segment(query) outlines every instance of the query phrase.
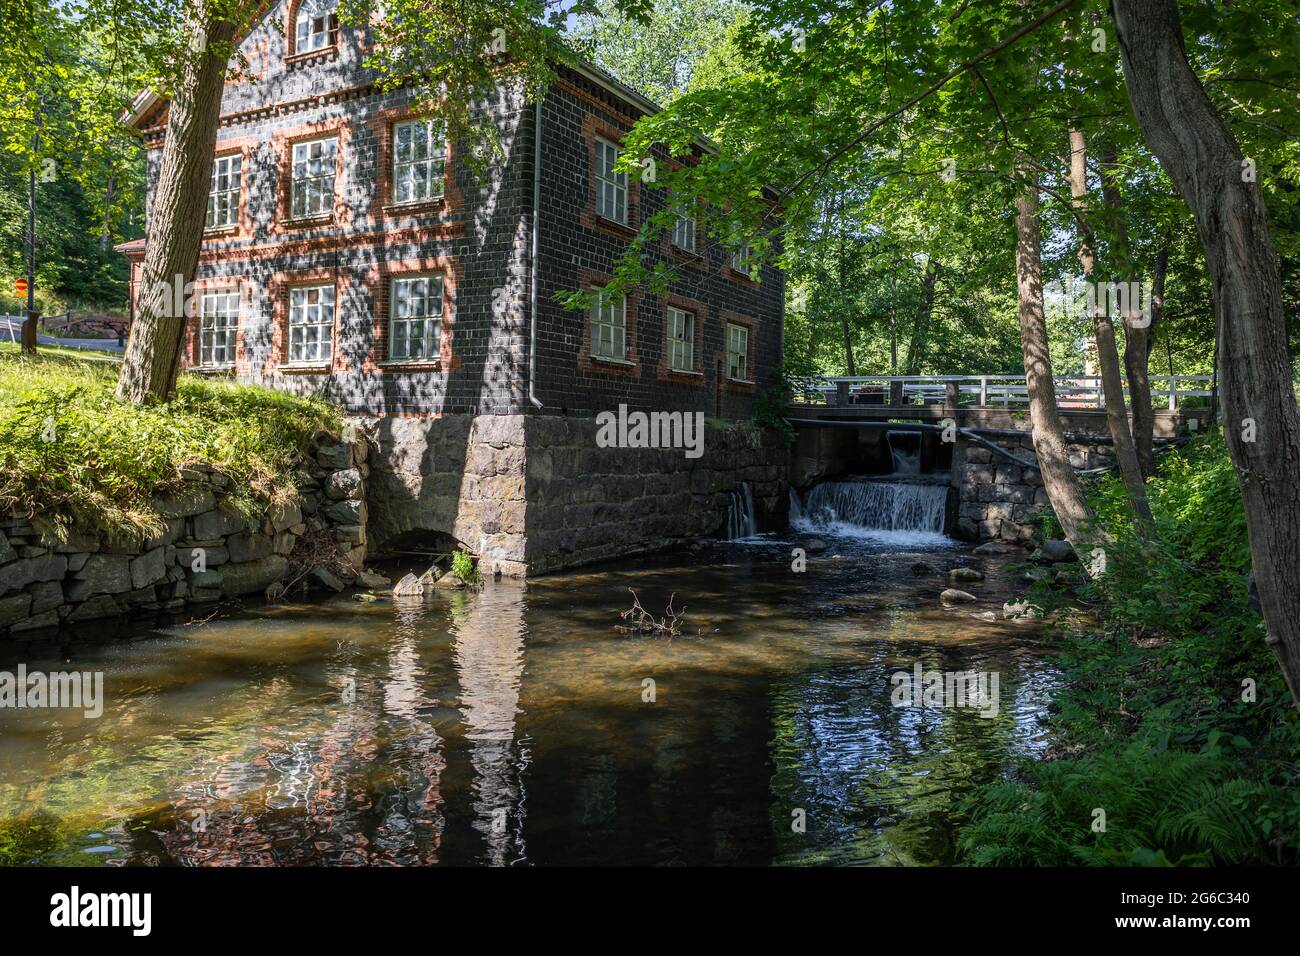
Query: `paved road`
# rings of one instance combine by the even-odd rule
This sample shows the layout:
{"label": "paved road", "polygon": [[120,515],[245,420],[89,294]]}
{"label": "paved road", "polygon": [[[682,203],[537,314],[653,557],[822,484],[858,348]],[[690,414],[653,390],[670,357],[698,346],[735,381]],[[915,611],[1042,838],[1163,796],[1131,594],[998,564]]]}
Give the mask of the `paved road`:
{"label": "paved road", "polygon": [[[68,338],[45,335],[38,335],[38,343],[43,345],[60,346],[70,348],[106,351],[120,353],[124,351],[124,346],[119,346],[115,338]],[[0,316],[0,341],[21,341],[23,318],[14,316]]]}

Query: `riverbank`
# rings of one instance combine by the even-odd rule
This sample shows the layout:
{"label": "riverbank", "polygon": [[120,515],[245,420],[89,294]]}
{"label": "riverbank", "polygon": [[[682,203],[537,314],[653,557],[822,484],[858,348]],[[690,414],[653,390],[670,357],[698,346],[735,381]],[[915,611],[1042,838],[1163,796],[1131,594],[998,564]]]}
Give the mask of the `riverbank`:
{"label": "riverbank", "polygon": [[1038,584],[1031,598],[1047,609],[1084,610],[1096,626],[1081,628],[1064,623],[1050,633],[1059,648],[1064,684],[1054,703],[1052,760],[1025,765],[1014,780],[986,785],[968,807],[972,817],[961,838],[964,860],[981,865],[1115,865],[1294,864],[1300,851],[1299,720],[1247,594],[1249,557],[1241,499],[1221,435],[1212,434],[1165,458],[1148,488],[1159,531],[1155,543],[1139,541],[1126,517],[1124,490],[1113,477],[1093,487],[1091,499],[1105,525],[1119,533],[1106,552],[1107,574],[1069,593]]}
{"label": "riverbank", "polygon": [[182,376],[174,402],[144,409],[114,400],[115,366],[54,356],[23,357],[0,356],[0,634],[16,635],[136,612],[174,612],[303,580],[319,566],[332,573],[361,568],[365,558],[367,443],[361,438],[343,438],[340,414],[324,404],[267,390]]}

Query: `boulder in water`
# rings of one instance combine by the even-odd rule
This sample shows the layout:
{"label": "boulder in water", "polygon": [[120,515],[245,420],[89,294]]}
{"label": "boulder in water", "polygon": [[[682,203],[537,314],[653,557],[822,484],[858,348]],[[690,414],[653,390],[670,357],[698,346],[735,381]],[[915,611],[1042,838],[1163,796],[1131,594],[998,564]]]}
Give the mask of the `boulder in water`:
{"label": "boulder in water", "polygon": [[978,601],[977,597],[965,591],[952,588],[948,588],[941,592],[939,599],[945,603],[973,603]]}
{"label": "boulder in water", "polygon": [[911,564],[911,570],[914,575],[922,576],[934,573],[934,568],[924,562],[919,561]]}
{"label": "boulder in water", "polygon": [[424,588],[423,583],[417,576],[412,573],[408,573],[395,585],[392,592],[395,597],[405,597],[422,596]]}
{"label": "boulder in water", "polygon": [[1000,555],[1021,552],[1024,550],[1018,545],[1001,541],[990,541],[973,549],[972,553],[976,555]]}
{"label": "boulder in water", "polygon": [[383,575],[368,569],[364,569],[358,572],[353,582],[358,586],[370,589],[387,588],[391,583],[387,577]]}
{"label": "boulder in water", "polygon": [[983,611],[981,612],[972,612],[970,616],[975,619],[989,623],[995,623],[997,620],[996,614],[992,611]]}
{"label": "boulder in water", "polygon": [[799,545],[807,553],[812,554],[821,553],[827,551],[830,546],[823,540],[815,537],[802,540]]}
{"label": "boulder in water", "polygon": [[960,566],[950,570],[948,574],[948,578],[950,582],[981,582],[986,578],[982,571],[968,567]]}
{"label": "boulder in water", "polygon": [[1051,572],[1043,568],[1030,568],[1023,573],[1023,580],[1028,583],[1033,583],[1047,579],[1051,576]]}
{"label": "boulder in water", "polygon": [[1031,555],[1031,560],[1049,563],[1061,563],[1077,560],[1074,550],[1068,541],[1048,539]]}

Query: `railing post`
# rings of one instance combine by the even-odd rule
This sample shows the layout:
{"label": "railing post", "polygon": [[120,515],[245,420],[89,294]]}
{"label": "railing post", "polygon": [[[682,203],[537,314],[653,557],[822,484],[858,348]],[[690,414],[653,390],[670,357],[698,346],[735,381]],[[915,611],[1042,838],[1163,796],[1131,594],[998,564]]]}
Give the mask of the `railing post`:
{"label": "railing post", "polygon": [[1176,378],[1173,376],[1169,376],[1168,407],[1171,412],[1176,412],[1178,407],[1177,400]]}
{"label": "railing post", "polygon": [[903,405],[903,382],[891,379],[889,387],[889,404],[894,407],[899,407]]}
{"label": "railing post", "polygon": [[849,383],[845,381],[836,381],[836,400],[835,404],[839,406],[847,406],[849,403]]}
{"label": "railing post", "polygon": [[945,383],[945,405],[955,419],[957,410],[959,406],[959,383],[954,380],[947,380]]}
{"label": "railing post", "polygon": [[987,376],[981,376],[980,379],[979,402],[980,406],[987,406],[988,379]]}

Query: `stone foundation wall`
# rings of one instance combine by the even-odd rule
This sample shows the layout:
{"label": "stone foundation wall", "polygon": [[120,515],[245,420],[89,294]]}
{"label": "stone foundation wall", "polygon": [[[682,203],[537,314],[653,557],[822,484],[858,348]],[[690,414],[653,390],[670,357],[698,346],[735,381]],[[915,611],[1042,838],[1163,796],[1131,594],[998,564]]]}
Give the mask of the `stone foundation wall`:
{"label": "stone foundation wall", "polygon": [[[1050,508],[1041,473],[1036,467],[1024,467],[985,447],[962,440],[954,456],[953,480],[958,492],[956,524],[950,533],[965,540],[980,542],[994,540],[1031,544],[1034,530],[1027,522],[1030,517]],[[1113,460],[1107,447],[1092,445],[1070,445],[1071,464],[1077,469],[1089,469],[1111,464]],[[1030,434],[1018,438],[1000,437],[994,442],[1019,459],[1036,463],[1037,459]]]}
{"label": "stone foundation wall", "polygon": [[89,529],[74,528],[60,536],[39,518],[0,518],[0,633],[10,635],[136,613],[175,611],[263,591],[284,578],[301,540],[334,540],[342,557],[360,570],[367,553],[367,445],[364,439],[319,446],[295,497],[250,520],[223,505],[232,479],[203,465],[185,467],[186,487],[175,495],[154,501],[167,529],[154,538],[113,539]]}
{"label": "stone foundation wall", "polygon": [[527,418],[527,553],[530,572],[538,573],[650,551],[720,533],[725,523],[730,493],[746,480],[750,485],[759,529],[784,526],[788,510],[789,451],[781,435],[744,423],[706,425],[702,457],[688,460],[682,449],[599,448],[596,439],[598,428],[595,418],[533,417]]}
{"label": "stone foundation wall", "polygon": [[395,553],[422,536],[450,536],[479,555],[485,570],[512,576],[537,574],[657,549],[717,533],[725,521],[729,492],[749,481],[760,527],[784,524],[787,501],[789,454],[782,438],[747,424],[707,425],[702,458],[687,459],[683,449],[599,448],[596,418],[543,415],[451,415],[434,418],[388,418],[376,420],[376,453],[369,492],[371,539],[380,553]]}

